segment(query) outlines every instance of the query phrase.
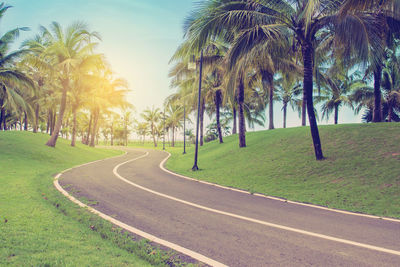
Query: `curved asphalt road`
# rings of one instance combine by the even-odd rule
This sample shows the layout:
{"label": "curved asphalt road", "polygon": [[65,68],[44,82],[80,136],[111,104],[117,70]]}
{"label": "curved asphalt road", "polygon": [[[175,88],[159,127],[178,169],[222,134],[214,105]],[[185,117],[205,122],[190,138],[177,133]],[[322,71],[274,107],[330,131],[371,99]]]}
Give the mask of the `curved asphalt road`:
{"label": "curved asphalt road", "polygon": [[[400,266],[400,222],[365,217],[340,213],[274,200],[233,191],[181,178],[160,169],[159,164],[168,154],[164,152],[151,150],[132,150],[123,156],[94,163],[70,170],[62,175],[59,183],[65,188],[73,188],[78,190],[76,194],[98,201],[96,209],[138,229],[196,252],[229,266]],[[116,165],[145,154],[147,151],[149,156],[121,165],[117,170],[119,175],[136,184],[172,197],[209,208],[235,215],[234,217],[189,205],[157,195],[128,184],[115,176],[112,171]],[[379,248],[371,249],[341,242],[342,239]],[[339,239],[329,241],[326,236]],[[380,248],[392,251],[384,253]]]}

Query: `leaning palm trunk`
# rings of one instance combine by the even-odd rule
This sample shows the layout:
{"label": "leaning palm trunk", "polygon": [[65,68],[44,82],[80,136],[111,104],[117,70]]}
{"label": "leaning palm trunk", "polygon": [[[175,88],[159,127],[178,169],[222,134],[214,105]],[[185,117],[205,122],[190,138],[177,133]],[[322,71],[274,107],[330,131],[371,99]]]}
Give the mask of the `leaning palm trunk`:
{"label": "leaning palm trunk", "polygon": [[239,147],[246,147],[246,143],[245,134],[246,131],[245,126],[244,104],[244,88],[243,79],[241,78],[239,83],[238,94],[238,99],[239,115],[238,113],[239,121]]}
{"label": "leaning palm trunk", "polygon": [[54,131],[56,122],[57,112],[56,114],[55,110],[52,111],[52,116],[50,130],[50,132],[51,136]]}
{"label": "leaning palm trunk", "polygon": [[76,123],[77,111],[75,106],[73,109],[73,125],[72,129],[71,146],[73,146],[74,147],[76,143]]}
{"label": "leaning palm trunk", "polygon": [[305,94],[306,92],[307,111],[309,119],[311,133],[315,152],[315,156],[317,160],[321,160],[324,158],[323,155],[322,150],[318,128],[314,111],[313,100],[313,59],[312,61],[313,54],[313,50],[312,43],[306,41],[303,45],[302,50],[304,65],[304,79],[303,83]]}
{"label": "leaning palm trunk", "polygon": [[223,142],[222,132],[221,128],[220,119],[220,107],[222,95],[221,90],[217,90],[215,93],[215,97],[216,115],[216,121],[218,133],[219,141],[221,145]]}
{"label": "leaning palm trunk", "polygon": [[46,145],[51,147],[55,147],[61,127],[64,113],[65,112],[67,96],[67,86],[65,85],[63,85],[63,89],[62,94],[60,107],[57,121],[55,125],[54,131],[53,131],[51,136]]}

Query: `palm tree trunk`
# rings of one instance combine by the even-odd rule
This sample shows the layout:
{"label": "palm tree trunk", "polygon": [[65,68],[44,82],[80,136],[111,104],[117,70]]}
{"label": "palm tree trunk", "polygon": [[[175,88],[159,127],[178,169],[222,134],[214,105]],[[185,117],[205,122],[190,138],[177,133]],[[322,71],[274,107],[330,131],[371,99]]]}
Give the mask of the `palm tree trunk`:
{"label": "palm tree trunk", "polygon": [[46,145],[51,147],[55,147],[61,127],[64,114],[66,106],[67,94],[67,86],[65,85],[64,84],[62,94],[60,107],[58,117],[57,122],[50,138],[46,144]]}
{"label": "palm tree trunk", "polygon": [[1,109],[0,115],[1,117],[0,126],[0,130],[6,131],[7,130],[6,123],[6,118],[5,109],[3,109],[5,108]]}
{"label": "palm tree trunk", "polygon": [[233,104],[233,123],[232,134],[237,134],[237,122],[236,118],[237,116],[236,112],[237,113],[235,104]]}
{"label": "palm tree trunk", "polygon": [[286,128],[287,112],[287,102],[284,102],[283,105],[283,128]]}
{"label": "palm tree trunk", "polygon": [[313,100],[313,59],[312,61],[313,53],[313,48],[311,42],[304,41],[306,42],[303,45],[302,50],[304,66],[304,82],[303,80],[304,90],[306,93],[307,111],[309,119],[311,133],[315,152],[315,156],[317,160],[321,160],[324,158],[323,155],[322,150],[318,128],[314,111]]}
{"label": "palm tree trunk", "polygon": [[274,125],[273,110],[273,104],[274,90],[273,77],[270,82],[269,91],[269,128],[270,130],[274,129]]}
{"label": "palm tree trunk", "polygon": [[34,133],[37,133],[39,125],[39,117],[40,107],[38,103],[36,103],[35,106],[35,120],[33,130]]}
{"label": "palm tree trunk", "polygon": [[76,123],[77,111],[76,107],[73,107],[72,114],[73,112],[73,124],[72,131],[71,146],[73,146],[74,148],[76,141]]}
{"label": "palm tree trunk", "polygon": [[4,100],[0,99],[0,130],[1,132],[4,128],[3,129],[4,124],[3,123],[3,119],[5,116],[5,109],[1,106],[3,105],[3,101]]}
{"label": "palm tree trunk", "polygon": [[[52,116],[50,115],[51,113],[51,108],[48,112],[47,117],[46,133],[47,134],[48,134],[50,129],[51,119]],[[51,133],[50,134],[51,136]]]}
{"label": "palm tree trunk", "polygon": [[174,139],[175,133],[175,128],[173,125],[172,130],[172,145],[170,146],[174,147],[175,145],[175,137]]}
{"label": "palm tree trunk", "polygon": [[334,111],[334,124],[338,124],[338,120],[339,106],[338,104],[335,104]]}
{"label": "palm tree trunk", "polygon": [[390,98],[390,96],[387,102],[388,104],[388,117],[387,121],[390,122],[392,122],[393,111],[393,107],[392,100]]}
{"label": "palm tree trunk", "polygon": [[24,115],[24,131],[28,131],[28,123],[27,114],[25,110]]}
{"label": "palm tree trunk", "polygon": [[222,95],[221,90],[216,90],[215,94],[215,98],[216,114],[216,119],[218,135],[220,144],[224,143],[223,142],[222,132],[221,128],[220,119],[220,106],[222,98]]}
{"label": "palm tree trunk", "polygon": [[56,114],[55,110],[53,110],[52,115],[53,116],[52,119],[51,130],[50,128],[51,135],[54,131],[56,122],[56,118],[57,114]]}
{"label": "palm tree trunk", "polygon": [[157,147],[157,143],[156,142],[154,129],[154,125],[152,122],[151,126],[151,130],[153,139],[154,147]]}
{"label": "palm tree trunk", "polygon": [[111,138],[110,136],[111,140],[110,141],[112,147],[114,145],[114,141],[113,138],[114,140],[113,124],[111,124]]}
{"label": "palm tree trunk", "polygon": [[269,106],[269,129],[274,129],[273,112],[273,104],[274,90],[273,79],[273,75],[266,71],[261,71],[262,81],[263,86],[265,91],[268,90]]}
{"label": "palm tree trunk", "polygon": [[90,115],[89,124],[86,136],[85,144],[88,145],[89,143],[91,130],[92,126],[93,117],[93,113],[91,110]]}
{"label": "palm tree trunk", "polygon": [[[306,89],[305,88],[303,89],[303,93],[302,110],[302,124],[300,125],[305,126],[306,126],[306,117],[307,111],[306,107],[307,101],[306,93]],[[304,88],[305,86],[303,85]]]}
{"label": "palm tree trunk", "polygon": [[94,147],[95,145],[95,139],[97,127],[99,116],[99,111],[97,110],[95,110],[93,116],[93,126],[92,128],[90,141],[89,145],[90,147]]}
{"label": "palm tree trunk", "polygon": [[380,65],[376,67],[376,70],[374,70],[374,100],[373,117],[372,122],[381,122],[382,120],[382,115],[381,117],[382,112],[381,107],[381,82],[382,72],[382,68]]}
{"label": "palm tree trunk", "polygon": [[6,131],[8,130],[7,125],[7,123],[6,118],[7,114],[8,113],[4,112],[3,121],[3,130]]}
{"label": "palm tree trunk", "polygon": [[200,146],[203,146],[204,142],[204,124],[204,119],[205,105],[205,101],[204,97],[201,101],[200,119],[200,134],[199,136]]}
{"label": "palm tree trunk", "polygon": [[241,77],[239,82],[238,95],[238,99],[239,115],[238,113],[239,121],[239,147],[246,147],[246,143],[245,134],[246,130],[245,129],[245,124],[244,105],[244,87],[243,78]]}

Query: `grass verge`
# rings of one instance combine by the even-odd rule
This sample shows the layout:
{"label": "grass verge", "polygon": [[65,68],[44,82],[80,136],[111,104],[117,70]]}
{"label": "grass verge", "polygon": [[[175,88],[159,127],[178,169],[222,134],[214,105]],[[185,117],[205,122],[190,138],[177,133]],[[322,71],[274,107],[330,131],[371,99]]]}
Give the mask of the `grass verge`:
{"label": "grass verge", "polygon": [[187,155],[182,155],[180,150],[171,150],[172,155],[165,166],[170,170],[188,176],[218,184],[296,201],[311,203],[328,207],[389,217],[400,218],[400,123],[382,123],[380,124],[359,124],[320,126],[320,132],[323,151],[326,159],[322,161],[315,160],[309,127],[278,129],[271,131],[250,132],[246,134],[247,147],[239,150],[237,136],[231,136],[224,138],[224,144],[213,142],[205,144],[199,151],[199,172],[190,171],[193,164],[194,147],[189,148]]}
{"label": "grass verge", "polygon": [[56,148],[51,148],[44,145],[48,138],[48,135],[25,132],[0,132],[0,171],[0,265],[31,266],[152,266],[178,266],[183,264],[174,259],[175,256],[152,246],[144,240],[140,241],[133,241],[131,235],[70,202],[53,187],[53,176],[63,170],[79,164],[117,155],[123,152],[105,149],[95,149],[80,145],[74,148],[70,147],[68,141],[59,139]]}

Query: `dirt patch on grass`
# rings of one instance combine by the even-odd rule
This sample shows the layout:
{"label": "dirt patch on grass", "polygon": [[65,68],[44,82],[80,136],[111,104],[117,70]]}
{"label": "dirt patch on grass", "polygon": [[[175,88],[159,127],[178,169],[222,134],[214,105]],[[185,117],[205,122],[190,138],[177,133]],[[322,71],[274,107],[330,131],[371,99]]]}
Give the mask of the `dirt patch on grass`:
{"label": "dirt patch on grass", "polygon": [[342,182],[343,180],[344,182],[344,178],[340,178],[330,181],[330,183],[337,184]]}

